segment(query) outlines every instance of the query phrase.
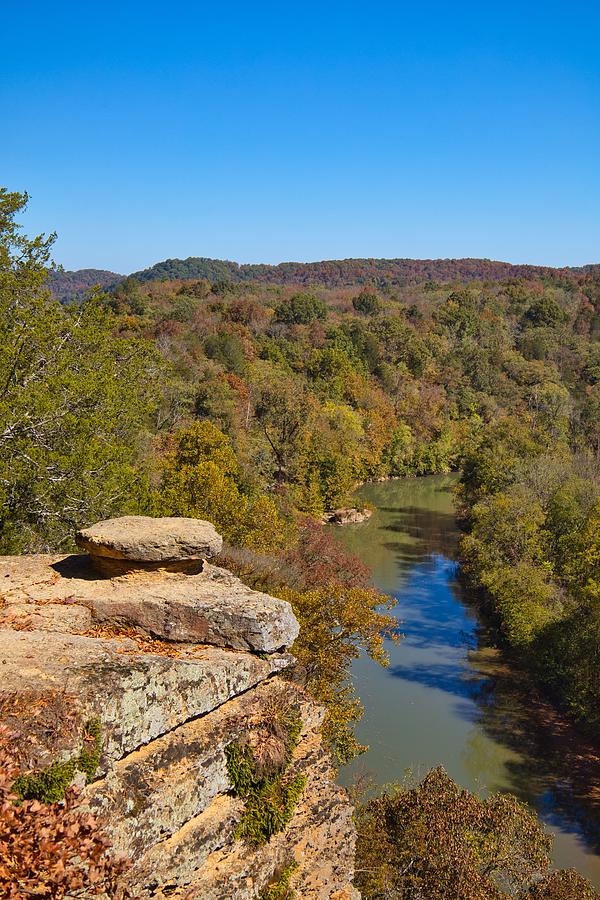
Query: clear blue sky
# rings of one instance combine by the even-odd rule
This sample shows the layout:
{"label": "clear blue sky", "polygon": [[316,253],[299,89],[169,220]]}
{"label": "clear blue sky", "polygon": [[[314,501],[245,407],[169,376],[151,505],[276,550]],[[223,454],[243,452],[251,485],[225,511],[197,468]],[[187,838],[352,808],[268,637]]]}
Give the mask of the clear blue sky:
{"label": "clear blue sky", "polygon": [[55,258],[67,268],[96,267],[129,272],[165,258],[195,255],[264,262],[352,257],[482,257],[546,264],[600,262],[600,5],[596,2],[351,2],[165,2],[4,2],[2,8],[0,184],[32,194],[30,209],[24,221],[28,231],[58,230]]}

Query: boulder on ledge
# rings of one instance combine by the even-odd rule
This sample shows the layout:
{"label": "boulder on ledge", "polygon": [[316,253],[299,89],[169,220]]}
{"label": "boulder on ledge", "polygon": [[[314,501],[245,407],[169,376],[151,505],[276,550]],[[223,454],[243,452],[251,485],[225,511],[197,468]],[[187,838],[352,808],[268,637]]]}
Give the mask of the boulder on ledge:
{"label": "boulder on ledge", "polygon": [[222,547],[222,539],[210,522],[194,518],[174,517],[125,516],[99,522],[78,532],[75,539],[78,546],[89,553],[94,565],[101,573],[110,577],[134,570],[168,569],[175,571],[199,571],[202,561],[219,553]]}
{"label": "boulder on ledge", "polygon": [[[299,624],[288,601],[248,588],[233,574],[204,561],[203,557],[214,554],[221,548],[221,538],[210,523],[188,518],[152,518],[132,516],[101,522],[78,533],[78,544],[92,551],[90,555],[15,557],[0,557],[0,626],[48,632],[83,633],[98,626],[121,629],[133,627],[153,639],[178,644],[206,644],[255,653],[276,653],[292,645],[299,634]],[[103,553],[129,554],[126,558],[104,556]]]}

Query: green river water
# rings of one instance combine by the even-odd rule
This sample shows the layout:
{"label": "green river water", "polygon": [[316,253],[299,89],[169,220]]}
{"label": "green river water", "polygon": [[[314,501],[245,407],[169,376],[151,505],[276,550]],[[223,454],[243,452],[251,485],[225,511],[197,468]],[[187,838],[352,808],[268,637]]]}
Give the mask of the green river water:
{"label": "green river water", "polygon": [[454,519],[452,489],[456,476],[437,476],[364,485],[356,494],[376,507],[369,522],[335,529],[335,536],[370,567],[375,587],[399,600],[394,612],[405,636],[399,645],[388,642],[390,665],[385,669],[363,657],[353,667],[353,681],[366,711],[357,731],[359,739],[371,749],[343,771],[340,779],[347,784],[363,773],[379,784],[402,780],[407,772],[418,777],[439,763],[464,787],[482,793],[508,790],[530,803],[555,837],[553,861],[559,867],[575,867],[600,888],[600,763],[582,752],[582,742],[533,699],[534,694],[518,673],[512,670],[496,649],[459,582],[456,558],[459,533]]}

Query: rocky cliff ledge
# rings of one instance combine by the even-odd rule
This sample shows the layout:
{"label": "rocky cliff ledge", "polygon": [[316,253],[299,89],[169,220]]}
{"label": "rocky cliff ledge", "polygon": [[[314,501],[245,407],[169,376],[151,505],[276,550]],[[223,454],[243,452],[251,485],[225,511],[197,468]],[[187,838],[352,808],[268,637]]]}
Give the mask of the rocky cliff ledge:
{"label": "rocky cliff ledge", "polygon": [[247,588],[234,575],[205,561],[220,550],[221,541],[211,525],[193,520],[128,517],[103,523],[81,532],[76,541],[88,553],[66,556],[5,557],[0,560],[0,713],[15,739],[20,767],[19,789],[22,796],[57,800],[70,782],[82,786],[81,803],[104,820],[113,848],[131,858],[128,884],[136,897],[247,898],[266,896],[269,888],[289,879],[297,898],[357,898],[351,885],[355,837],[348,797],[336,783],[320,737],[322,710],[282,673],[293,661],[287,650],[298,634],[298,624],[288,603]]}

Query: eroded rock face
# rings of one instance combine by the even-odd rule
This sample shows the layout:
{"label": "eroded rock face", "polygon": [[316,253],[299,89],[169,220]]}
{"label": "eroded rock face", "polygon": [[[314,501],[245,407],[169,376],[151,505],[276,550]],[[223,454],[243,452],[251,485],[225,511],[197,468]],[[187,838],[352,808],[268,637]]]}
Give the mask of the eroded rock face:
{"label": "eroded rock face", "polygon": [[[323,712],[296,684],[278,674],[294,662],[286,651],[298,634],[298,624],[288,603],[247,588],[232,574],[202,561],[220,547],[220,539],[210,524],[189,520],[160,520],[153,537],[147,519],[140,530],[138,516],[97,525],[94,537],[79,538],[87,549],[144,556],[122,558],[126,566],[117,577],[101,578],[88,555],[0,558],[0,719],[13,736],[21,772],[40,772],[55,763],[78,759],[92,722],[102,749],[92,780],[81,794],[81,804],[103,820],[114,849],[129,856],[128,888],[138,900],[153,898],[255,898],[291,861],[297,864],[292,887],[305,900],[355,900],[352,884],[355,833],[347,794],[336,783],[320,734]],[[304,785],[287,826],[259,847],[235,836],[246,802],[233,791],[227,752],[233,742],[243,747],[252,736],[264,742],[270,721],[281,731],[284,714],[300,724],[290,750],[283,756],[286,778],[298,777]],[[172,569],[186,560],[195,562],[194,575]],[[86,778],[79,768],[73,780],[82,787]],[[184,534],[186,521],[194,523],[194,534]],[[117,563],[121,558],[96,556]]]}
{"label": "eroded rock face", "polygon": [[[322,710],[314,706],[298,688],[283,679],[275,678],[259,685],[202,717],[194,719],[123,758],[112,767],[107,776],[86,789],[86,803],[94,813],[102,814],[109,820],[113,845],[120,850],[135,848],[139,871],[154,879],[154,868],[162,869],[161,883],[173,877],[168,871],[169,862],[160,846],[149,855],[151,849],[211,807],[217,798],[230,791],[225,752],[226,745],[243,737],[266,708],[276,703],[279,709],[296,709],[302,717],[302,738],[305,743],[316,740],[322,721]],[[192,874],[201,866],[197,856],[185,860]],[[234,802],[230,808],[239,810],[239,802]],[[162,856],[162,863],[148,862]]]}
{"label": "eroded rock face", "polygon": [[[293,861],[298,867],[291,882],[298,898],[313,900],[329,900],[338,892],[348,890],[353,871],[355,831],[346,791],[335,784],[327,756],[318,738],[309,738],[300,743],[291,770],[306,775],[306,785],[291,821],[285,830],[273,836],[267,844],[257,848],[235,839],[233,833],[237,814],[234,797],[224,802],[222,795],[202,813],[162,843],[156,845],[137,865],[133,876],[141,879],[150,896],[170,896],[173,885],[179,886],[182,896],[205,900],[222,900],[229,897],[244,900],[254,898]],[[220,834],[219,840],[208,843],[205,837],[207,831]],[[194,859],[201,859],[201,865],[194,867]]]}
{"label": "eroded rock face", "polygon": [[[86,722],[97,719],[102,726],[103,738],[102,770],[127,753],[189,720],[213,710],[289,664],[290,657],[278,654],[264,659],[219,648],[198,646],[182,651],[187,654],[174,658],[155,653],[139,652],[133,640],[110,640],[72,635],[0,629],[0,705],[6,697],[17,694],[20,698],[20,712],[11,723],[13,727],[19,723],[20,739],[32,755],[28,763],[35,768],[47,765],[58,755],[66,759],[78,749],[81,733]],[[48,729],[48,741],[38,737],[33,743],[27,730],[30,707],[34,709],[37,699],[51,696],[58,699],[62,696],[70,714],[79,724],[67,738],[58,730]]]}

